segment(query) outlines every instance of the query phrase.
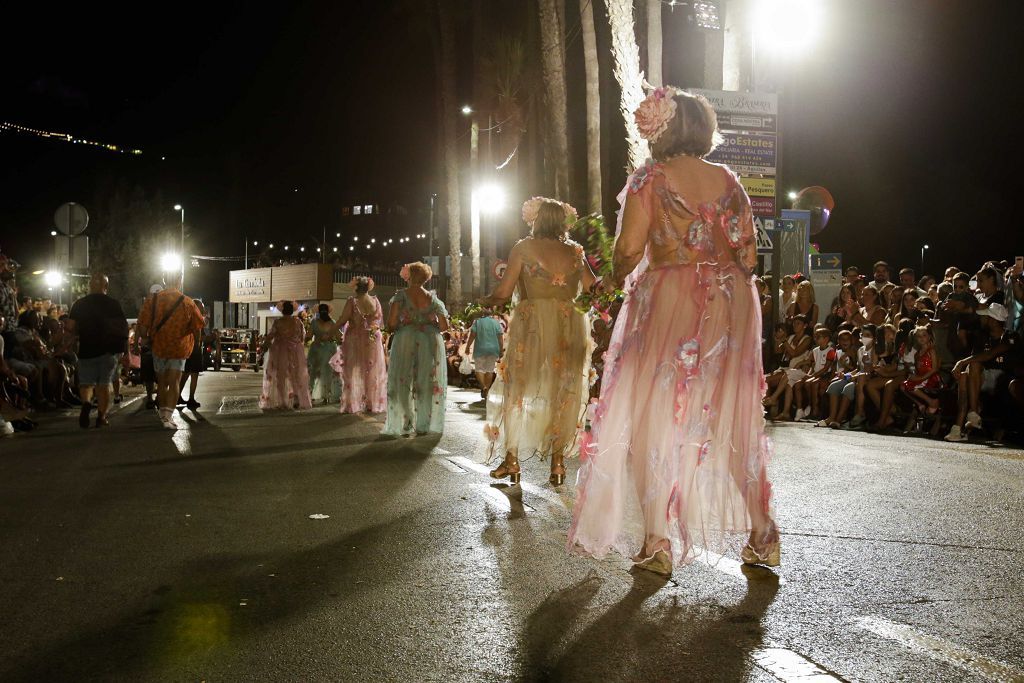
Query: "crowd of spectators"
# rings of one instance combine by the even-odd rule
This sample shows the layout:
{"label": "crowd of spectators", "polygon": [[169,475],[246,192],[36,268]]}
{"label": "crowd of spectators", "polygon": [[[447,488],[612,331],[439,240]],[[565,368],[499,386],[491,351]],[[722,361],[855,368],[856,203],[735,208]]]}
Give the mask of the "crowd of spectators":
{"label": "crowd of spectators", "polygon": [[[70,310],[49,300],[22,296],[18,284],[16,271],[6,260],[0,263],[0,437],[34,430],[37,426],[36,417],[40,413],[82,406],[81,391],[79,384],[79,339],[70,316]],[[115,373],[113,401],[120,402],[120,373]]]}
{"label": "crowd of spectators", "polygon": [[873,265],[870,280],[852,266],[847,269],[839,294],[827,307],[816,299],[813,285],[800,274],[783,277],[778,290],[773,292],[769,279],[758,280],[764,324],[766,394],[763,401],[769,419],[776,421],[809,420],[824,428],[927,433],[953,441],[965,441],[972,432],[1000,440],[1019,440],[1024,432],[1024,350],[1020,344],[1024,302],[1024,263],[987,262],[974,274],[950,265],[939,280],[927,274],[919,279],[912,268],[899,269],[896,282],[890,280],[892,269],[882,260]]}

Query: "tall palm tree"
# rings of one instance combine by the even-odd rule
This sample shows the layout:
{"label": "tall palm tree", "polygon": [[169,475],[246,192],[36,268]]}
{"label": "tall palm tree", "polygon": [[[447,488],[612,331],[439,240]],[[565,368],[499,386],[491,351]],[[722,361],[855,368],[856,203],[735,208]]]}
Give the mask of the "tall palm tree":
{"label": "tall palm tree", "polygon": [[656,87],[663,85],[662,68],[662,28],[661,24],[662,14],[662,5],[661,0],[646,0],[646,15],[647,57],[647,81]]}
{"label": "tall palm tree", "polygon": [[586,116],[588,212],[600,214],[602,209],[601,140],[600,131],[601,117],[600,109],[599,68],[594,20],[593,0],[579,0],[579,6],[584,55],[586,94]]}
{"label": "tall palm tree", "polygon": [[437,0],[440,44],[440,114],[442,118],[443,161],[446,184],[446,196],[449,241],[450,268],[448,290],[448,304],[455,306],[462,303],[461,258],[461,215],[456,120],[456,45],[454,7],[446,0]]}
{"label": "tall palm tree", "polygon": [[612,47],[614,62],[614,74],[621,90],[620,109],[623,116],[626,130],[629,172],[643,164],[649,154],[647,142],[641,136],[632,114],[644,98],[639,62],[639,52],[634,31],[632,0],[606,0],[606,9],[611,29]]}
{"label": "tall palm tree", "polygon": [[570,200],[567,110],[563,34],[557,5],[562,0],[538,0],[539,17],[541,34],[542,78],[544,84],[549,123],[549,142],[551,148],[545,158],[551,162],[554,172],[555,197],[564,200]]}

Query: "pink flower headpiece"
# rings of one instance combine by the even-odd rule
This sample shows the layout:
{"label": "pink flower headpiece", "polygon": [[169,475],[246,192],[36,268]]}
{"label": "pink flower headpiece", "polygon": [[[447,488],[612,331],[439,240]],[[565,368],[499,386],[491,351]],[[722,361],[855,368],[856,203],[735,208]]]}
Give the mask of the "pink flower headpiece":
{"label": "pink flower headpiece", "polygon": [[652,143],[667,129],[669,123],[675,116],[677,109],[677,104],[674,97],[682,91],[672,86],[664,86],[653,89],[641,103],[633,114],[641,136]]}
{"label": "pink flower headpiece", "polygon": [[399,275],[404,281],[409,282],[411,278],[410,264],[405,264],[401,269]]}
{"label": "pink flower headpiece", "polygon": [[371,277],[363,276],[355,276],[349,281],[348,286],[355,290],[360,280],[365,280],[367,284],[367,293],[373,290],[375,286],[375,282]]}
{"label": "pink flower headpiece", "polygon": [[575,223],[578,219],[578,215],[576,209],[566,202],[544,197],[535,196],[525,202],[522,207],[522,217],[525,223],[532,227],[538,215],[540,206],[546,202],[553,202],[559,204],[565,213],[566,222],[570,224]]}

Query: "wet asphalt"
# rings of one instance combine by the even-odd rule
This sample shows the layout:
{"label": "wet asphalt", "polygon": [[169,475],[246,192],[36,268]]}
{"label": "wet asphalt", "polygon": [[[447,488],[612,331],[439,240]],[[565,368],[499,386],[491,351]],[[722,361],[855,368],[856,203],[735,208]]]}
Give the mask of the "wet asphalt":
{"label": "wet asphalt", "polygon": [[783,531],[783,566],[777,571],[743,568],[732,558],[677,568],[670,582],[631,569],[621,557],[600,561],[569,556],[564,547],[574,487],[551,488],[544,463],[525,463],[522,488],[494,486],[480,463],[485,445],[478,394],[451,391],[445,436],[389,441],[378,438],[382,419],[340,415],[327,406],[302,414],[261,414],[256,407],[259,375],[249,372],[204,374],[199,393],[202,409],[177,416],[181,429],[172,435],[132,393],[106,430],[80,430],[74,417],[49,416],[39,431],[0,442],[0,681],[961,681],[1024,680],[1024,632],[1021,534],[1024,503],[1024,452],[976,443],[965,444],[784,425],[772,429],[777,451],[772,467],[778,520]]}

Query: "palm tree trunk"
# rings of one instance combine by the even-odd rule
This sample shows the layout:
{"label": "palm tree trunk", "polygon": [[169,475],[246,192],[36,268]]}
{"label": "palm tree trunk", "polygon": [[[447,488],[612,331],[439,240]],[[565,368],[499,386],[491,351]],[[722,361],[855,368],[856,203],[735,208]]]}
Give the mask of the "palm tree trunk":
{"label": "palm tree trunk", "polygon": [[647,0],[647,43],[648,67],[647,82],[657,87],[663,85],[662,70],[662,26],[661,17],[662,7],[661,0]]}
{"label": "palm tree trunk", "polygon": [[550,125],[550,147],[545,155],[552,163],[554,173],[555,197],[564,200],[570,200],[569,175],[569,161],[567,127],[567,104],[565,84],[565,73],[562,43],[563,39],[556,4],[562,0],[538,0],[540,26],[541,32],[542,78],[544,85]]}
{"label": "palm tree trunk", "polygon": [[628,152],[628,173],[632,171],[643,164],[649,154],[648,144],[640,135],[633,113],[644,98],[639,62],[639,53],[635,36],[631,0],[606,0],[607,12],[611,29],[612,49],[614,60],[614,74],[621,90],[620,108],[625,124]]}
{"label": "palm tree trunk", "polygon": [[582,36],[584,52],[586,93],[586,116],[588,212],[602,214],[601,139],[600,133],[601,115],[600,109],[599,68],[594,20],[593,0],[579,0]]}
{"label": "palm tree trunk", "polygon": [[462,303],[461,263],[461,215],[456,122],[456,51],[453,9],[448,0],[438,0],[438,9],[440,32],[441,64],[440,71],[444,157],[450,264],[448,299],[449,308]]}

